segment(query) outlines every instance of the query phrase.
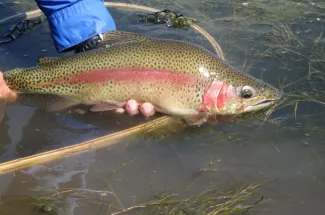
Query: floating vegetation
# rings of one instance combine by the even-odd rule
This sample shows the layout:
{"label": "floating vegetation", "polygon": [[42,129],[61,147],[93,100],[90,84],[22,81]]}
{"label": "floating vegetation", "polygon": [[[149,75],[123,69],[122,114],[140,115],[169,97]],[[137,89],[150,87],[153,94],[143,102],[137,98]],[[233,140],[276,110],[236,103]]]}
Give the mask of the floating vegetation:
{"label": "floating vegetation", "polygon": [[141,17],[141,21],[157,24],[164,24],[168,27],[187,29],[192,25],[192,24],[197,22],[197,20],[193,18],[183,16],[183,14],[179,12],[174,12],[166,9],[166,10],[161,11],[153,13],[137,14],[137,16]]}
{"label": "floating vegetation", "polygon": [[25,33],[31,30],[34,30],[36,26],[38,26],[43,22],[45,18],[41,17],[36,17],[38,18],[30,19],[29,19],[21,21],[10,28],[9,32],[4,35],[4,36],[6,39],[0,41],[0,44],[7,43],[11,42],[19,38]]}

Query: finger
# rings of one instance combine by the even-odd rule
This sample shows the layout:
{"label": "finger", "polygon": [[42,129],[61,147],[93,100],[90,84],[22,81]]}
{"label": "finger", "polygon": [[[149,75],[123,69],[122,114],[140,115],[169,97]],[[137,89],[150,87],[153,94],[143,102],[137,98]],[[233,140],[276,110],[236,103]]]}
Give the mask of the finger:
{"label": "finger", "polygon": [[149,117],[154,115],[155,113],[154,106],[150,103],[146,102],[146,103],[141,104],[139,110],[140,108],[140,111],[144,116]]}
{"label": "finger", "polygon": [[6,101],[4,102],[12,103],[16,101],[17,99],[17,94],[10,90],[6,84],[3,77],[3,74],[0,70],[0,101]]}
{"label": "finger", "polygon": [[132,116],[138,114],[139,112],[139,107],[138,103],[134,100],[130,100],[126,103],[125,108],[126,112],[130,115]]}

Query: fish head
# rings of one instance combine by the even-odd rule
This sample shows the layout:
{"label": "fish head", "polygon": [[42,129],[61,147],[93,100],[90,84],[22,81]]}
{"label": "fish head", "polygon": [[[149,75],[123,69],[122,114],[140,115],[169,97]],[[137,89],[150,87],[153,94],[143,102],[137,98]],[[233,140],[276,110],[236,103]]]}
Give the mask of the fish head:
{"label": "fish head", "polygon": [[203,104],[202,109],[212,115],[237,115],[245,113],[257,112],[261,110],[269,108],[279,102],[283,97],[283,92],[269,84],[261,80],[247,74],[231,70],[222,78],[216,76],[205,92],[203,99]]}

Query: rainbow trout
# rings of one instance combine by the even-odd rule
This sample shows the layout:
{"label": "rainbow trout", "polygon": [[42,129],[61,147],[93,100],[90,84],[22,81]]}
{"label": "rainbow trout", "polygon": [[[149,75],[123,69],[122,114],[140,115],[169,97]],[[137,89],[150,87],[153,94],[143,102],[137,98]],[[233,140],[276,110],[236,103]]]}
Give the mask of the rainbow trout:
{"label": "rainbow trout", "polygon": [[257,111],[269,107],[279,101],[283,96],[282,92],[270,85],[245,73],[238,72],[217,56],[205,49],[196,45],[180,41],[154,38],[132,32],[112,31],[105,35],[101,47],[91,51],[66,57],[39,58],[38,66],[31,68],[19,68],[5,72],[4,77],[10,89],[20,94],[31,94],[54,95],[62,100],[54,105],[48,105],[47,109],[51,111],[58,111],[79,104],[92,105],[91,111],[105,111],[123,107],[128,99],[134,99],[140,103],[149,102],[153,104],[156,111],[171,115],[183,117],[190,125],[199,125],[205,122],[209,116],[237,115],[244,113]]}

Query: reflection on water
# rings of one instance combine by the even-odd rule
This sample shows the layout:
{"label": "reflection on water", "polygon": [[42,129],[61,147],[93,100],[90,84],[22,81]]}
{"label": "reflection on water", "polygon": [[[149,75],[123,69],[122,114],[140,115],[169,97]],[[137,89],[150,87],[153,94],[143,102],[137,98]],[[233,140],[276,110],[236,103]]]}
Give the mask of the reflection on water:
{"label": "reflection on water", "polygon": [[[254,214],[321,214],[324,193],[324,164],[325,160],[324,131],[324,57],[324,38],[321,34],[325,17],[320,13],[324,8],[324,3],[316,1],[312,4],[308,2],[278,1],[283,7],[262,1],[247,2],[241,1],[179,1],[139,1],[139,4],[165,8],[176,8],[188,16],[207,20],[215,19],[215,22],[203,22],[199,24],[215,37],[221,46],[229,63],[254,75],[278,87],[282,87],[309,74],[314,74],[303,81],[283,89],[292,100],[288,105],[278,110],[265,122],[253,118],[240,121],[234,124],[225,124],[215,127],[205,125],[200,128],[190,128],[178,134],[162,139],[135,137],[120,144],[48,164],[36,166],[2,176],[0,180],[3,205],[0,209],[1,214],[38,214],[30,204],[19,203],[18,207],[10,204],[14,200],[30,197],[41,198],[53,193],[57,190],[72,189],[88,189],[86,193],[78,194],[69,192],[55,196],[55,204],[59,206],[60,214],[106,214],[107,208],[104,204],[112,204],[120,209],[147,201],[166,192],[172,192],[191,182],[197,173],[204,170],[195,185],[187,191],[189,195],[196,194],[211,185],[222,187],[235,183],[248,183],[268,181],[249,203],[256,201],[262,196],[274,201],[250,212]],[[95,113],[80,115],[68,111],[61,113],[49,113],[29,107],[17,106],[9,106],[0,127],[0,158],[2,162],[77,143],[130,127],[145,121],[142,117],[117,116],[110,113],[101,114]],[[25,67],[34,66],[40,56],[58,56],[52,44],[46,22],[39,30],[30,32],[13,43],[0,46],[0,68],[4,71],[17,67]],[[134,13],[110,8],[119,29],[145,33],[152,36],[192,41],[211,50],[209,44],[199,35],[192,30],[167,29],[163,26],[140,23],[133,19]],[[24,1],[18,6],[0,5],[0,11],[25,11],[31,1]],[[117,194],[89,192],[108,188],[105,179],[109,179],[109,190]],[[278,26],[280,22],[286,21],[291,28],[290,32]],[[101,197],[103,204],[93,200]],[[1,35],[7,29],[1,28]],[[118,167],[127,164],[117,171]]]}

